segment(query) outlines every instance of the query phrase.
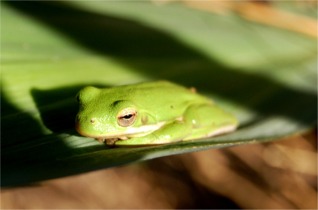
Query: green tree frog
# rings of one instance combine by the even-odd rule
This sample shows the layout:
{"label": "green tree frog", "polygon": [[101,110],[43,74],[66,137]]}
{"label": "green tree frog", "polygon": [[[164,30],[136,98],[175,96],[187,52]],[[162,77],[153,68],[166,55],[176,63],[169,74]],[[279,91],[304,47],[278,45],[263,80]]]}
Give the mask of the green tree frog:
{"label": "green tree frog", "polygon": [[234,131],[238,125],[238,121],[232,114],[228,113],[219,107],[210,99],[196,93],[194,88],[186,88],[167,81],[158,81],[101,89],[90,86],[84,88],[78,93],[77,98],[79,105],[79,111],[76,117],[76,130],[81,135],[94,138],[109,145],[124,146],[152,145],[191,140],[213,136]]}

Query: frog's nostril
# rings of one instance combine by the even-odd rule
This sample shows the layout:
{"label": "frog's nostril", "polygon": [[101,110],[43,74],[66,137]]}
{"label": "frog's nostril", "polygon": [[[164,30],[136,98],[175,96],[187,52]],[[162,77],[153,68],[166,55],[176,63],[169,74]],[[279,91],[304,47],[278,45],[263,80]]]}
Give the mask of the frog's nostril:
{"label": "frog's nostril", "polygon": [[90,121],[91,124],[93,124],[97,121],[96,120],[95,118],[91,118]]}

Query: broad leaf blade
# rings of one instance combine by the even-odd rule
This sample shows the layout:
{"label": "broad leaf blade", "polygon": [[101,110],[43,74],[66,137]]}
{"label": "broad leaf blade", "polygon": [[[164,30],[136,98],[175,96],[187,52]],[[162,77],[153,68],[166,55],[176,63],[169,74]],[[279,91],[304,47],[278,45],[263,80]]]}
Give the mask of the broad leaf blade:
{"label": "broad leaf blade", "polygon": [[[2,144],[2,186],[20,184],[52,178],[164,156],[213,148],[218,148],[248,143],[268,141],[310,129],[316,121],[316,67],[316,40],[278,29],[266,27],[245,21],[236,16],[219,16],[190,9],[178,4],[158,6],[145,2],[97,2],[47,3],[35,2],[31,4],[20,2],[2,3],[2,28],[1,32],[2,52]],[[188,86],[195,86],[199,92],[211,97],[219,104],[237,116],[240,122],[239,130],[231,134],[212,138],[166,145],[135,148],[108,148],[91,139],[78,136],[74,130],[74,118],[77,111],[75,95],[84,85],[95,85],[104,87],[159,79],[166,79]]]}

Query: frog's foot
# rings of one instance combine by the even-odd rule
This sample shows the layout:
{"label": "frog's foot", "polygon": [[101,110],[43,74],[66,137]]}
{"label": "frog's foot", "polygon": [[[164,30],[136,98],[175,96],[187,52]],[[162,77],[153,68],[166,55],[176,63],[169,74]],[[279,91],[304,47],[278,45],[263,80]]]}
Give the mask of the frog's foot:
{"label": "frog's foot", "polygon": [[113,146],[115,145],[115,141],[116,142],[119,140],[125,140],[129,139],[125,136],[120,136],[122,137],[114,138],[107,138],[109,139],[103,138],[97,138],[95,139],[101,143],[103,143],[109,146]]}
{"label": "frog's foot", "polygon": [[114,146],[116,141],[118,141],[118,138],[113,138],[111,139],[105,139],[103,143],[104,143],[109,146]]}

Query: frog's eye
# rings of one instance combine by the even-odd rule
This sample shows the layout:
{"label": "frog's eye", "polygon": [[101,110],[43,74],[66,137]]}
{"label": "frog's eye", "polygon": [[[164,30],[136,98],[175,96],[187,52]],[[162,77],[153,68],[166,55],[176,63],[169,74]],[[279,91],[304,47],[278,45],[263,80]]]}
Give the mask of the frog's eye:
{"label": "frog's eye", "polygon": [[119,112],[119,113],[117,117],[117,121],[119,125],[123,127],[127,127],[133,124],[136,118],[137,114],[136,110],[132,108],[127,108]]}

